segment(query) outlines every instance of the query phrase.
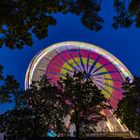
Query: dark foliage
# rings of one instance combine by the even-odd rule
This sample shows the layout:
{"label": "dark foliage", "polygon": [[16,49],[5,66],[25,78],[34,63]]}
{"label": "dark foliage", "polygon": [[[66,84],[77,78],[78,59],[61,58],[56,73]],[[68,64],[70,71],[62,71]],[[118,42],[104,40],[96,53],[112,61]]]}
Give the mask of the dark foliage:
{"label": "dark foliage", "polygon": [[48,81],[45,77],[43,77],[40,82],[32,82],[31,88],[21,93],[20,91],[18,98],[17,97],[15,103],[15,108],[12,110],[8,111],[5,113],[0,115],[0,131],[4,131],[6,132],[8,136],[19,136],[23,138],[24,137],[27,139],[35,139],[38,137],[42,137],[47,135],[47,132],[50,127],[50,126],[54,126],[55,132],[60,134],[63,130],[63,134],[65,132],[63,126],[64,128],[63,115],[63,108],[57,104],[57,99],[55,95],[54,95],[56,88],[53,87]]}
{"label": "dark foliage", "polygon": [[81,16],[81,20],[84,25],[88,28],[92,30],[99,31],[102,27],[103,19],[99,16],[100,6],[100,4],[98,0],[66,0],[52,0],[54,1],[48,0],[16,0],[5,0],[7,1],[0,0],[0,46],[4,45],[12,49],[16,48],[21,49],[25,45],[32,46],[33,42],[32,38],[32,34],[35,34],[38,39],[42,39],[48,36],[48,30],[49,26],[53,26],[56,25],[56,21],[54,17],[51,15],[60,12],[64,14],[68,13],[68,12]]}
{"label": "dark foliage", "polygon": [[115,29],[120,27],[124,27],[127,28],[131,26],[132,24],[136,24],[134,25],[139,28],[140,26],[140,1],[138,0],[114,0],[114,5],[117,15],[113,17],[114,19],[114,23],[112,24]]}
{"label": "dark foliage", "polygon": [[[67,14],[68,13],[72,13],[81,17],[81,21],[84,26],[91,30],[98,31],[102,29],[103,28],[104,18],[99,15],[99,13],[101,9],[102,0],[53,0],[53,2],[50,0],[34,0],[36,1],[30,0],[0,0],[0,48],[3,45],[12,49],[16,48],[21,49],[25,45],[32,46],[33,44],[32,35],[35,34],[35,35],[38,39],[42,39],[48,36],[48,30],[49,26],[53,26],[57,23],[56,19],[52,16],[52,14],[59,13]],[[123,27],[127,28],[130,27],[134,22],[136,26],[136,27],[140,27],[140,1],[138,0],[114,0],[114,6],[116,13],[116,15],[112,18],[114,19],[114,23],[112,24],[115,29],[119,27]]]}
{"label": "dark foliage", "polygon": [[7,75],[5,78],[2,74],[2,70],[3,68],[0,64],[0,104],[3,103],[12,102],[12,100],[16,100],[16,97],[17,99],[19,93],[22,91],[20,87],[20,85],[17,80],[15,80],[14,76],[10,75]]}
{"label": "dark foliage", "polygon": [[78,72],[80,73],[76,73],[76,71],[73,76],[74,77],[72,77],[68,75],[67,74],[66,79],[61,79],[58,84],[59,84],[60,89],[63,91],[63,95],[62,93],[61,98],[63,104],[64,112],[65,110],[65,115],[69,115],[70,117],[70,123],[75,125],[76,131],[76,137],[78,138],[84,136],[88,133],[92,133],[97,130],[95,130],[95,126],[97,126],[97,123],[103,119],[105,119],[105,117],[102,112],[104,108],[105,109],[110,107],[107,104],[107,100],[102,93],[97,87],[90,79],[86,79],[85,76],[86,78],[85,74]]}
{"label": "dark foliage", "polygon": [[4,66],[0,65],[0,80],[4,79],[3,78],[2,73],[3,67]]}
{"label": "dark foliage", "polygon": [[136,134],[140,135],[140,78],[136,77],[133,78],[135,79],[131,82],[128,77],[124,83],[123,82],[123,87],[122,87],[124,91],[123,95],[124,95],[123,99],[119,102],[117,111],[115,112],[118,118],[119,117],[121,119],[122,123],[126,124],[126,125],[131,131],[136,133]]}
{"label": "dark foliage", "polygon": [[[52,84],[44,75],[38,83],[33,81],[30,88],[23,92],[19,92],[19,93],[15,101],[15,108],[5,113],[0,115],[0,131],[6,131],[8,136],[13,135],[22,136],[27,138],[31,138],[35,139],[37,137],[46,136],[48,130],[51,126],[58,135],[68,136],[69,129],[68,124],[75,124],[76,128],[76,137],[81,137],[88,132],[95,131],[94,127],[95,127],[100,120],[105,119],[105,117],[102,113],[102,110],[108,107],[106,104],[106,99],[99,89],[95,85],[90,79],[85,79],[85,75],[81,73],[75,73],[72,77],[68,75],[65,78],[58,81],[58,85]],[[63,120],[68,116],[71,116],[67,123]]]}

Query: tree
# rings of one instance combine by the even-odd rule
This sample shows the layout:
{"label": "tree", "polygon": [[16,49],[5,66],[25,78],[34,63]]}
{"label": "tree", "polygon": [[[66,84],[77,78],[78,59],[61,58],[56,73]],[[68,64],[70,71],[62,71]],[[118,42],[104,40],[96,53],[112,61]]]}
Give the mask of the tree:
{"label": "tree", "polygon": [[55,87],[49,83],[50,82],[44,77],[38,82],[32,82],[32,84],[29,89],[25,90],[27,91],[20,92],[18,98],[17,97],[15,103],[15,108],[12,110],[8,111],[0,116],[0,125],[1,123],[0,130],[2,131],[6,131],[7,135],[9,136],[11,135],[19,138],[20,137],[25,137],[28,139],[35,139],[42,136],[45,136],[50,126],[54,126],[55,132],[59,134],[60,133],[65,132],[63,128],[65,125],[64,126],[63,115],[63,108],[57,104],[57,99],[55,95]]}
{"label": "tree", "polygon": [[99,31],[101,30],[103,26],[104,20],[99,14],[99,13],[101,10],[101,0],[75,0],[77,1],[71,0],[67,0],[63,3],[67,3],[66,4],[68,8],[68,12],[75,14],[79,16],[81,16],[81,21],[84,26],[91,30],[95,31]]}
{"label": "tree", "polygon": [[0,80],[4,79],[3,78],[2,73],[3,67],[4,66],[0,65]]}
{"label": "tree", "polygon": [[2,73],[3,68],[0,64],[0,104],[10,102],[12,102],[12,100],[16,100],[17,96],[18,98],[18,92],[19,94],[22,90],[20,87],[20,85],[18,81],[14,78],[15,77],[11,75],[7,75],[5,78]]}
{"label": "tree", "polygon": [[102,27],[103,20],[98,14],[100,10],[100,5],[98,1],[96,0],[88,0],[84,1],[80,0],[53,0],[53,2],[49,0],[41,1],[43,0],[34,0],[36,1],[30,0],[10,0],[4,1],[0,0],[0,34],[1,32],[0,39],[0,46],[1,48],[3,44],[11,49],[17,48],[20,49],[25,45],[32,46],[33,42],[32,38],[32,34],[36,34],[35,35],[38,39],[42,39],[48,36],[48,30],[49,26],[53,26],[57,23],[55,18],[51,15],[59,12],[65,14],[69,12],[77,15],[81,16],[81,20],[84,25],[90,29],[97,31],[101,29]]}
{"label": "tree", "polygon": [[[57,102],[61,102],[58,99],[57,95],[56,97],[57,90],[58,90],[56,86],[50,83],[50,79],[49,81],[46,77],[47,76],[43,76],[39,82],[32,82],[31,88],[27,90],[23,97],[24,101],[25,102],[26,102],[28,107],[30,107],[34,115],[34,133],[35,137],[38,132],[40,137],[41,133],[44,135],[46,134],[49,128],[49,126],[53,126],[53,129],[54,127],[56,133],[59,134],[63,132],[64,134],[65,130],[64,129],[65,125],[63,119],[63,112],[64,110],[62,106]],[[44,126],[44,131],[40,131],[36,129],[40,129],[39,125]]]}
{"label": "tree", "polygon": [[88,78],[87,79],[85,74],[80,72],[78,73],[75,72],[73,76],[71,77],[68,73],[65,79],[61,79],[58,83],[62,93],[60,97],[65,113],[65,118],[68,114],[70,117],[69,123],[74,124],[76,129],[76,137],[78,138],[86,135],[86,133],[90,133],[95,131],[95,127],[100,120],[105,119],[105,117],[102,112],[104,108],[105,109],[110,107],[107,104],[107,100],[102,93],[92,81],[92,80]]}
{"label": "tree", "polygon": [[122,87],[124,91],[123,95],[124,95],[123,99],[119,102],[118,107],[115,113],[116,113],[117,117],[119,117],[121,119],[122,123],[124,123],[128,128],[130,130],[133,132],[134,132],[138,135],[140,135],[140,78],[138,77],[134,77],[133,81],[132,81],[128,78],[127,77],[125,81],[122,86]]}
{"label": "tree", "polygon": [[112,18],[114,19],[114,23],[112,24],[115,29],[120,28],[118,27],[123,27],[127,28],[131,26],[132,24],[136,24],[135,25],[138,29],[140,26],[140,1],[138,0],[126,0],[128,1],[120,0],[114,0],[114,6],[116,13],[116,15]]}
{"label": "tree", "polygon": [[[48,36],[48,30],[49,26],[53,26],[56,25],[57,21],[56,20],[52,14],[59,13],[64,13],[62,14],[71,13],[80,16],[82,24],[89,29],[94,31],[98,31],[102,29],[103,28],[104,18],[99,15],[99,13],[101,10],[101,4],[103,8],[102,1],[104,0],[53,0],[53,2],[49,0],[42,1],[40,0],[32,1],[34,0],[5,0],[7,1],[0,0],[0,34],[1,32],[0,39],[0,46],[1,48],[3,44],[11,49],[17,48],[20,49],[24,47],[24,45],[32,46],[33,44],[32,35],[35,34],[35,35],[38,39],[42,39]],[[114,4],[113,5],[115,9],[116,14],[113,18],[114,21],[112,25],[116,29],[120,27],[124,27],[127,28],[134,24],[137,26],[135,27],[140,27],[140,1],[138,0],[114,0]]]}
{"label": "tree", "polygon": [[[57,134],[63,134],[63,136],[68,136],[69,129],[68,124],[75,124],[76,128],[76,137],[78,138],[86,134],[85,133],[93,131],[95,127],[100,120],[105,119],[105,117],[102,112],[104,108],[105,109],[109,107],[106,104],[106,99],[99,89],[95,85],[90,79],[85,79],[85,75],[82,73],[75,73],[72,77],[68,75],[65,78],[58,81],[58,84],[54,84],[44,76],[37,82],[33,81],[29,89],[23,92],[20,92],[18,98],[16,98],[16,102],[15,107],[13,110],[8,111],[0,116],[0,123],[1,125],[0,130],[6,131],[8,135],[13,134],[11,135],[16,135],[23,136],[27,138],[36,138],[41,136],[45,136],[50,126],[52,126]],[[68,122],[64,121],[67,116],[71,116]]]}

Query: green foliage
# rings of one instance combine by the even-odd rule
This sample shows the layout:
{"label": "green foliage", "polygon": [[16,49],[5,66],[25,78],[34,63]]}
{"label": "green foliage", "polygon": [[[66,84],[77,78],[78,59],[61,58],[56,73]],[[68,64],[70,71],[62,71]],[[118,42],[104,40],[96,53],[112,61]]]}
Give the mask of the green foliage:
{"label": "green foliage", "polygon": [[124,91],[123,95],[124,95],[123,99],[119,102],[117,111],[115,112],[118,118],[119,117],[121,119],[122,123],[124,123],[129,129],[130,130],[137,133],[139,136],[140,134],[140,78],[136,77],[133,78],[135,79],[131,82],[128,77],[125,82],[124,82],[122,87]]}

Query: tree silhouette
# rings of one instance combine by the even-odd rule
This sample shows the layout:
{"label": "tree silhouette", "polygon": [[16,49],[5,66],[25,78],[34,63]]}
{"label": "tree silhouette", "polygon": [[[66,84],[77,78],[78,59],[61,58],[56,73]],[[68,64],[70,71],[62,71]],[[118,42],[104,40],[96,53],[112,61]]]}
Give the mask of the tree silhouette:
{"label": "tree silhouette", "polygon": [[68,6],[68,12],[73,13],[77,15],[80,15],[81,17],[81,21],[84,26],[91,30],[97,31],[101,30],[103,26],[102,25],[104,21],[102,17],[99,16],[99,13],[101,9],[101,0],[79,0],[73,1],[75,0],[69,0],[67,4]]}
{"label": "tree silhouette", "polygon": [[0,1],[0,7],[1,5],[0,12],[0,31],[2,35],[1,36],[0,42],[0,46],[3,44],[12,49],[14,48],[18,48],[18,49],[22,48],[24,44],[31,46],[33,44],[32,35],[31,33],[33,33],[40,39],[41,39],[47,36],[48,32],[48,26],[53,25],[57,24],[56,23],[55,19],[51,16],[47,14],[47,11],[51,13],[55,11],[55,7],[57,7],[57,1],[54,1],[52,4],[49,0],[45,1],[36,0],[38,1],[27,0],[29,1],[24,0],[20,1],[22,0],[13,1],[15,0],[9,0],[7,1]]}
{"label": "tree silhouette", "polygon": [[[102,112],[102,110],[108,108],[106,104],[106,99],[99,89],[95,85],[90,79],[85,80],[85,75],[81,73],[75,73],[72,77],[68,75],[63,79],[62,79],[56,84],[51,83],[44,75],[39,82],[33,81],[29,89],[23,92],[20,92],[18,97],[15,102],[15,108],[12,110],[6,112],[0,116],[0,130],[7,132],[7,135],[14,135],[28,138],[32,138],[34,139],[38,137],[45,136],[51,125],[54,129],[54,130],[58,135],[63,134],[63,136],[68,136],[69,129],[71,124],[75,124],[76,130],[76,137],[78,138],[84,136],[88,133],[95,131],[95,127],[100,120],[105,119],[105,117]],[[67,117],[70,117],[67,122],[66,119]]]}
{"label": "tree silhouette", "polygon": [[3,67],[4,66],[0,65],[0,80],[4,79],[3,78],[2,73]]}
{"label": "tree silhouette", "polygon": [[122,87],[124,91],[123,95],[124,95],[123,99],[119,102],[117,111],[115,112],[118,118],[119,117],[121,119],[122,123],[126,124],[126,125],[130,131],[134,132],[138,135],[140,135],[140,78],[138,77],[134,77],[134,81],[133,79],[132,83],[128,77],[125,82],[124,82]]}
{"label": "tree silhouette", "polygon": [[25,45],[32,46],[33,42],[32,38],[32,34],[35,34],[38,39],[42,39],[48,36],[48,30],[49,26],[53,26],[56,25],[56,21],[52,14],[60,12],[65,14],[69,12],[81,16],[81,20],[84,25],[89,28],[89,29],[99,31],[102,27],[103,20],[100,16],[99,18],[98,12],[100,11],[100,6],[98,1],[96,0],[84,0],[86,1],[78,0],[53,0],[53,2],[49,0],[42,1],[38,0],[34,1],[30,0],[12,0],[4,1],[0,0],[0,46],[2,47],[3,44],[8,47],[12,49],[16,48],[21,49]]}
{"label": "tree silhouette", "polygon": [[[103,0],[53,0],[53,2],[50,0],[44,0],[46,1],[40,0],[33,1],[31,0],[8,0],[4,1],[0,0],[0,48],[3,45],[12,49],[16,48],[20,49],[24,47],[24,45],[32,46],[33,44],[32,35],[35,34],[35,35],[38,39],[42,39],[48,36],[48,30],[49,26],[53,26],[56,25],[57,21],[56,20],[52,14],[61,13],[65,14],[70,13],[80,16],[82,24],[89,29],[94,31],[98,31],[102,29],[103,28],[104,18],[99,15],[99,14],[101,10],[101,5]],[[114,6],[116,13],[117,14],[113,16],[114,22],[112,24],[115,29],[122,27],[128,28],[129,27],[134,23],[135,23],[136,27],[140,27],[140,1],[138,0],[114,0]],[[104,6],[103,4],[102,7]]]}
{"label": "tree silhouette", "polygon": [[28,139],[36,139],[39,137],[48,135],[47,134],[47,132],[51,125],[52,126],[53,126],[57,133],[65,132],[66,131],[62,128],[66,125],[64,125],[63,116],[63,107],[59,106],[59,104],[57,104],[57,99],[55,95],[55,90],[56,90],[55,86],[51,85],[48,80],[44,77],[38,82],[32,82],[31,88],[21,93],[20,91],[18,98],[16,98],[15,104],[15,108],[12,110],[8,111],[0,116],[0,125],[1,123],[0,129],[1,131],[5,131],[9,137],[9,139],[11,134],[11,137],[24,137]]}
{"label": "tree silhouette", "polygon": [[2,70],[3,68],[0,64],[0,104],[10,102],[12,102],[12,100],[17,100],[15,99],[19,96],[18,95],[22,90],[20,87],[20,85],[17,80],[15,80],[14,76],[10,75],[7,75],[5,78],[2,74]]}
{"label": "tree silhouette", "polygon": [[[25,45],[32,46],[33,43],[32,36],[34,33],[38,39],[42,39],[48,36],[48,30],[49,26],[53,26],[57,23],[55,19],[52,15],[52,14],[57,13],[59,12],[64,14],[68,13],[72,13],[77,15],[81,17],[81,21],[84,26],[91,30],[98,31],[102,29],[103,28],[104,18],[98,15],[101,10],[101,8],[102,0],[54,0],[53,2],[49,0],[43,1],[38,0],[34,1],[28,0],[19,0],[15,1],[13,0],[10,0],[6,1],[0,1],[0,46],[4,45],[12,49],[16,48],[21,49]],[[126,1],[122,0],[114,0],[114,6],[116,13],[116,15],[112,18],[114,19],[114,23],[112,24],[115,29],[120,27],[124,27],[126,28],[130,27],[134,22],[136,26],[136,27],[140,27],[140,10],[139,6],[140,4],[139,0],[130,0]]]}
{"label": "tree silhouette", "polygon": [[114,5],[117,15],[113,17],[114,21],[114,23],[112,24],[115,29],[120,27],[124,27],[127,28],[131,26],[132,24],[136,24],[134,25],[139,28],[140,26],[140,1],[138,0],[125,0],[127,1],[121,0],[114,0]]}
{"label": "tree silhouette", "polygon": [[87,133],[94,133],[92,132],[96,131],[95,126],[97,126],[98,122],[104,119],[105,119],[105,117],[102,111],[104,111],[102,110],[110,107],[107,104],[107,100],[101,92],[102,91],[97,88],[97,86],[89,79],[84,78],[86,77],[85,74],[80,72],[78,73],[75,72],[73,76],[67,75],[65,79],[61,79],[58,83],[60,88],[61,89],[63,94],[61,94],[61,103],[63,103],[64,113],[65,111],[65,118],[66,116],[68,117],[69,115],[69,124],[67,121],[67,127],[71,127],[68,125],[72,124],[73,125],[74,124],[76,131],[76,138],[83,137],[81,136],[86,136]]}

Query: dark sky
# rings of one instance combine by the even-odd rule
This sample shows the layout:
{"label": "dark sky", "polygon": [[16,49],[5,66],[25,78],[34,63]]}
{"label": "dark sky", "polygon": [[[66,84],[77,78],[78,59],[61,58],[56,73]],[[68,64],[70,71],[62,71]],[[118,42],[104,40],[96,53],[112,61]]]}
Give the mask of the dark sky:
{"label": "dark sky", "polygon": [[[133,75],[135,75],[140,76],[140,62],[139,64],[140,58],[140,29],[138,29],[133,26],[127,29],[123,29],[123,28],[115,30],[111,27],[112,19],[113,15],[115,14],[113,10],[112,3],[105,3],[105,1],[104,1],[102,10],[101,14],[105,19],[104,27],[101,31],[97,32],[91,31],[85,27],[84,27],[80,21],[80,17],[70,14],[65,15],[61,14],[57,14],[53,16],[57,19],[57,25],[55,26],[51,26],[49,29],[49,34],[47,38],[41,41],[34,37],[34,43],[32,47],[27,46],[26,45],[24,49],[20,50],[11,50],[7,48],[3,47],[0,51],[0,62],[4,67],[4,75],[9,74],[10,74],[14,75],[17,80],[21,83],[22,87],[24,87],[24,83],[25,75],[28,65],[33,57],[37,53],[44,48],[55,43],[65,41],[81,41],[89,43],[94,44],[106,50],[111,53],[119,59],[130,71]],[[9,108],[9,105],[0,106],[0,113]]]}

